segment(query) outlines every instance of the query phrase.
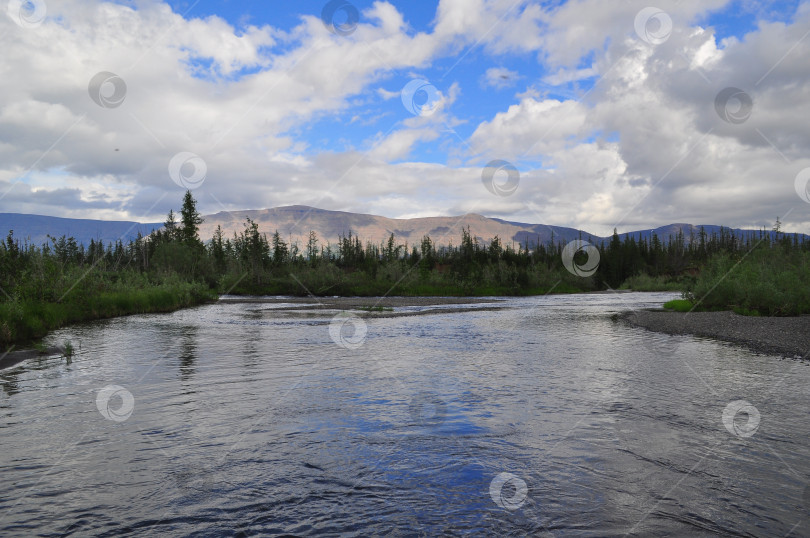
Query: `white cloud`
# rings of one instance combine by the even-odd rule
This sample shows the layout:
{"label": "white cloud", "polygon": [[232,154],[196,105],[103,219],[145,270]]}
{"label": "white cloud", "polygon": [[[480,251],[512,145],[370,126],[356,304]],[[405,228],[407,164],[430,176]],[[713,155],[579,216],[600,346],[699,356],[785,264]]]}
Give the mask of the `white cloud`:
{"label": "white cloud", "polygon": [[[241,189],[255,189],[251,196],[236,194],[234,202],[272,202],[282,185],[267,185],[274,155],[302,149],[286,132],[320,115],[345,109],[349,98],[359,94],[387,68],[423,66],[437,46],[422,33],[412,38],[405,34],[401,17],[391,5],[377,2],[365,15],[370,22],[359,27],[355,39],[340,39],[327,33],[319,19],[307,16],[302,25],[286,36],[271,27],[250,27],[239,32],[219,18],[184,19],[162,3],[143,2],[137,10],[117,4],[90,2],[49,6],[50,19],[34,30],[21,29],[6,17],[0,17],[0,46],[5,51],[0,63],[2,70],[16,75],[0,79],[0,155],[6,175],[14,181],[31,166],[34,172],[60,168],[92,182],[114,176],[114,182],[141,185],[144,191],[134,195],[121,216],[135,218],[154,217],[146,191],[157,197],[176,188],[167,175],[168,161],[179,151],[194,151],[206,161],[209,171],[205,186],[219,199],[228,199],[235,193],[231,183],[237,178]],[[112,71],[127,83],[127,97],[119,108],[106,109],[97,106],[88,95],[88,82],[98,71]],[[231,81],[219,79],[241,70],[260,66],[259,72]],[[272,54],[277,39],[294,40],[286,53]],[[202,73],[191,64],[206,59],[211,67]],[[120,209],[120,201],[109,195],[109,205]],[[62,212],[60,206],[43,212]],[[0,201],[7,208],[11,197]],[[391,148],[389,155],[401,154]]]}
{"label": "white cloud", "polygon": [[591,78],[597,76],[598,72],[594,66],[578,69],[571,69],[559,68],[555,74],[544,76],[543,81],[548,84],[555,86],[563,85],[569,83]]}
{"label": "white cloud", "polygon": [[[296,203],[398,217],[475,211],[509,219],[578,226],[600,234],[679,221],[759,226],[791,210],[787,229],[810,227],[810,214],[792,189],[796,172],[810,165],[810,135],[807,130],[810,39],[810,4],[802,4],[794,22],[764,22],[752,33],[719,44],[702,16],[729,3],[725,0],[687,0],[667,6],[674,28],[667,41],[654,47],[633,34],[634,15],[647,3],[573,0],[557,8],[510,0],[440,0],[432,32],[414,32],[392,4],[376,1],[351,36],[332,36],[316,16],[305,16],[299,26],[287,32],[266,25],[236,29],[220,18],[186,19],[156,0],[139,1],[137,9],[96,0],[49,2],[49,18],[38,28],[24,29],[0,15],[0,197],[0,209],[53,215],[156,220],[181,194],[166,172],[169,159],[180,150],[198,153],[208,164],[208,175],[197,195],[204,211],[253,208]],[[392,74],[412,73],[416,79],[439,59],[462,62],[477,44],[496,66],[504,55],[539,58],[535,74],[526,76],[527,89],[472,126],[472,134],[447,153],[452,166],[411,161],[419,145],[433,144],[444,151],[444,132],[466,121],[452,113],[464,89],[447,76],[433,115],[411,117],[372,137],[364,149],[315,153],[298,131],[322,118],[347,113],[353,124],[365,126],[390,115],[353,110],[367,99],[384,100],[401,115],[400,92],[389,81]],[[522,173],[518,196],[495,198],[481,184],[481,167],[491,159],[515,160]],[[127,83],[127,96],[120,108],[100,108],[88,96],[88,81],[99,71],[113,71]],[[750,93],[755,108],[743,124],[723,123],[714,110],[715,95],[729,85]],[[495,87],[516,81],[516,72],[494,66],[484,74],[483,83]]]}
{"label": "white cloud", "polygon": [[400,91],[389,91],[383,88],[378,88],[376,91],[379,96],[383,99],[388,100],[400,97],[401,93]]}
{"label": "white cloud", "polygon": [[523,159],[551,153],[570,144],[573,138],[577,138],[583,135],[587,117],[587,111],[585,106],[575,101],[560,101],[552,99],[538,101],[528,96],[518,104],[509,107],[507,111],[496,115],[493,121],[481,123],[471,137],[471,143],[475,153],[502,159]]}

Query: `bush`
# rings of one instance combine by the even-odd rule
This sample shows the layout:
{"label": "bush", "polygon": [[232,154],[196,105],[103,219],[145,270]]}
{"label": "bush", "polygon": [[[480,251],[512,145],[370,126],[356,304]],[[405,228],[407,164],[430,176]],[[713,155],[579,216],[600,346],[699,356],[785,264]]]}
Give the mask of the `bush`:
{"label": "bush", "polygon": [[708,310],[732,310],[750,315],[791,316],[810,314],[810,252],[788,252],[780,246],[755,248],[748,256],[733,257],[727,254],[718,255],[711,259],[687,294],[689,299],[698,303],[700,308]]}
{"label": "bush", "polygon": [[654,277],[642,272],[625,280],[620,289],[636,291],[645,291],[649,292],[660,291],[682,291],[687,289],[688,284],[682,280],[675,279],[665,276],[658,276]]}

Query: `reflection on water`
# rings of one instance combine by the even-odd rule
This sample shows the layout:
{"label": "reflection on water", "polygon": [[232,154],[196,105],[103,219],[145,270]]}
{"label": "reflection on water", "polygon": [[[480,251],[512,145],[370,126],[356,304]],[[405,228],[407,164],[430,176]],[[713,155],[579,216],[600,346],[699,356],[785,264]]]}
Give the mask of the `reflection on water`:
{"label": "reflection on water", "polygon": [[[662,304],[668,294],[556,296],[505,300],[506,309],[362,318],[366,329],[359,346],[338,346],[330,329],[335,310],[291,315],[275,304],[215,304],[166,315],[135,316],[75,326],[52,335],[52,340],[82,342],[82,349],[70,365],[55,357],[32,360],[0,373],[0,417],[0,531],[4,535],[275,535],[292,534],[401,535],[482,534],[509,535],[805,535],[810,525],[810,450],[806,414],[810,371],[804,362],[754,354],[734,346],[692,337],[654,334],[610,320],[613,312]],[[133,396],[132,415],[100,414],[96,400],[109,386],[120,386]],[[430,307],[394,309],[411,314]],[[111,411],[126,400],[112,398]]]}
{"label": "reflection on water", "polygon": [[21,368],[17,368],[10,371],[0,373],[0,384],[4,393],[9,397],[13,396],[19,393],[20,391],[18,384],[18,377],[22,370]]}
{"label": "reflection on water", "polygon": [[182,347],[179,360],[180,364],[179,369],[182,380],[187,381],[194,375],[195,371],[194,367],[196,354],[197,350],[196,345],[196,327],[188,327],[183,330],[181,338]]}

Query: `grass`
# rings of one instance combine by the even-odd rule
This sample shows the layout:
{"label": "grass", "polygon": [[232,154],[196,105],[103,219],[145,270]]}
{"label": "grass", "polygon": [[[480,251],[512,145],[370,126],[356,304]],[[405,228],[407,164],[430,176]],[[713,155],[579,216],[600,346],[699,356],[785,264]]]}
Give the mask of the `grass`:
{"label": "grass", "polygon": [[68,364],[70,364],[74,355],[75,351],[72,342],[69,340],[65,340],[63,344],[63,356],[66,360]]}
{"label": "grass", "polygon": [[668,310],[672,310],[678,312],[690,312],[693,308],[693,304],[691,300],[685,299],[677,299],[666,302],[663,307]]}
{"label": "grass", "polygon": [[357,309],[366,312],[392,312],[393,308],[389,307],[377,306],[362,306]]}
{"label": "grass", "polygon": [[69,296],[62,302],[44,302],[32,300],[17,300],[0,303],[0,346],[7,347],[13,344],[25,344],[44,337],[49,331],[74,323],[140,313],[168,312],[214,300],[218,297],[203,284],[180,282],[169,282],[148,287],[102,292],[95,295],[87,296],[77,294]]}
{"label": "grass", "polygon": [[[677,299],[668,302],[663,305],[665,309],[680,312],[689,312],[693,310],[698,311],[714,311],[727,310],[727,308],[720,308],[716,307],[712,308],[702,308],[702,304],[695,308],[692,300],[684,299]],[[739,315],[755,317],[759,317],[762,315],[759,310],[733,306],[729,308]]]}

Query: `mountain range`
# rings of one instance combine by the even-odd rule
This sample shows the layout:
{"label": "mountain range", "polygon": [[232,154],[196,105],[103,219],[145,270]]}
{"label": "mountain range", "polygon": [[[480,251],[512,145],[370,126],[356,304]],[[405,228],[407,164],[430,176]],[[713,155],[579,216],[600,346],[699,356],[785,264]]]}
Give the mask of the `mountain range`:
{"label": "mountain range", "polygon": [[[392,232],[399,243],[418,245],[424,235],[429,235],[437,245],[456,244],[460,242],[462,228],[469,226],[471,234],[484,244],[497,235],[505,244],[546,244],[553,239],[555,243],[581,238],[596,244],[610,239],[577,229],[550,225],[515,222],[473,214],[451,217],[432,217],[405,219],[394,219],[373,215],[320,209],[296,205],[268,209],[221,212],[204,216],[204,221],[200,228],[200,237],[205,241],[210,239],[219,224],[227,238],[245,229],[246,218],[256,221],[261,231],[269,236],[277,230],[286,242],[305,244],[311,231],[316,231],[320,245],[337,243],[340,236],[352,235],[377,244],[385,242]],[[120,239],[125,242],[162,227],[162,223],[147,223],[63,218],[13,213],[0,213],[0,232],[13,231],[16,238],[38,245],[48,241],[47,236],[72,236],[80,243],[88,244],[92,239],[106,244]],[[652,229],[637,230],[620,234],[622,238],[628,236],[650,238],[654,232],[663,242],[683,231],[687,241],[691,233],[698,234],[701,225],[708,234],[719,232],[720,226],[676,223]],[[759,230],[731,229],[736,235],[759,234]],[[805,241],[809,237],[801,233]]]}

